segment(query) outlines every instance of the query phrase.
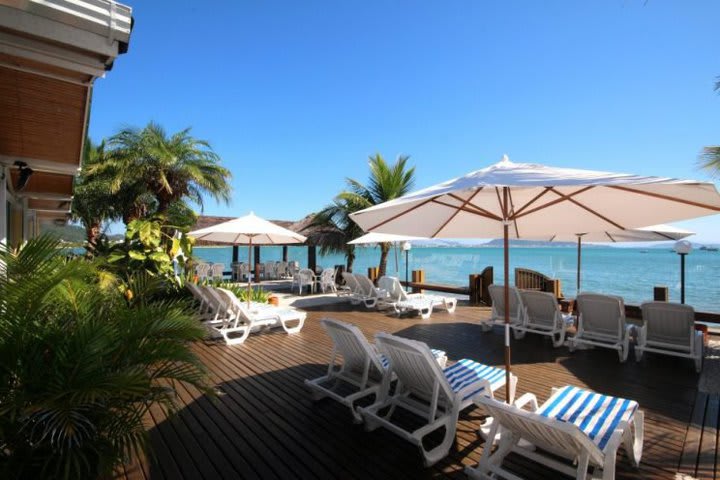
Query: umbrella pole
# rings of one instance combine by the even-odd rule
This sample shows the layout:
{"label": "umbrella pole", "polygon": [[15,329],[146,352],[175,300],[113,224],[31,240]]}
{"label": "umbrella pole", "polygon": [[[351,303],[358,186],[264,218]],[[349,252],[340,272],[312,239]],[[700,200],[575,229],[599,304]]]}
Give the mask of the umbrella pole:
{"label": "umbrella pole", "polygon": [[398,243],[400,242],[394,242],[395,263],[395,273],[397,278],[399,278],[399,274],[398,257]]}
{"label": "umbrella pole", "polygon": [[577,241],[577,280],[576,297],[580,293],[581,277],[581,251],[582,237],[578,234]]}
{"label": "umbrella pole", "polygon": [[505,392],[506,396],[506,402],[510,404],[511,369],[510,333],[509,302],[509,227],[508,223],[504,223],[504,284],[505,286],[504,291],[505,341],[504,353],[506,376]]}
{"label": "umbrella pole", "polygon": [[248,272],[249,270],[248,279],[248,294],[247,303],[248,309],[250,308],[252,288],[252,257],[252,236],[249,237],[248,252]]}

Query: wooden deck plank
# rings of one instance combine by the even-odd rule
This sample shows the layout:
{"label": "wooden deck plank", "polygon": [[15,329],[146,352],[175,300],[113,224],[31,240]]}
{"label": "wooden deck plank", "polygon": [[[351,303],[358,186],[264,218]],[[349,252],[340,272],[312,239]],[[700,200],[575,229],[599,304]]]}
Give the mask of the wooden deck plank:
{"label": "wooden deck plank", "polygon": [[[193,348],[210,370],[211,379],[223,393],[211,400],[190,389],[180,389],[181,412],[169,422],[160,412],[152,411],[151,437],[156,451],[156,460],[136,459],[124,469],[125,478],[148,480],[167,478],[206,478],[216,471],[218,478],[464,478],[463,467],[476,465],[484,446],[476,432],[485,415],[480,408],[466,409],[459,418],[456,443],[448,457],[429,469],[424,469],[415,447],[383,429],[367,432],[352,423],[348,409],[330,400],[313,402],[302,381],[325,374],[332,344],[318,321],[325,316],[357,324],[370,340],[380,330],[420,340],[446,351],[451,362],[468,357],[497,367],[503,364],[502,331],[483,333],[476,322],[490,313],[487,308],[459,307],[454,315],[436,311],[428,322],[415,318],[400,319],[381,313],[355,310],[341,304],[310,309],[303,332],[290,336],[281,331],[251,335],[244,345],[229,347],[219,342],[201,342]],[[617,479],[674,478],[680,464],[694,473],[715,473],[718,413],[708,406],[709,417],[704,410],[698,426],[715,418],[715,431],[694,436],[691,419],[696,420],[697,376],[689,365],[654,355],[651,361],[619,363],[615,352],[598,349],[569,353],[566,348],[553,348],[545,338],[529,335],[525,339],[513,342],[513,373],[520,378],[517,395],[533,391],[541,402],[549,396],[551,386],[574,385],[637,400],[646,414],[645,448],[640,469],[632,467],[623,452],[617,458]],[[510,469],[528,479],[555,478],[555,473],[515,454],[506,459]]]}
{"label": "wooden deck plank", "polygon": [[683,474],[689,475],[694,477],[696,474],[702,434],[702,430],[707,402],[708,397],[707,393],[702,392],[698,392],[696,398],[690,422],[688,426],[678,471]]}
{"label": "wooden deck plank", "polygon": [[708,399],[704,419],[696,473],[697,479],[714,479],[716,474],[715,471],[717,447],[717,437],[718,419],[720,403],[720,396],[716,394],[712,395],[708,395]]}

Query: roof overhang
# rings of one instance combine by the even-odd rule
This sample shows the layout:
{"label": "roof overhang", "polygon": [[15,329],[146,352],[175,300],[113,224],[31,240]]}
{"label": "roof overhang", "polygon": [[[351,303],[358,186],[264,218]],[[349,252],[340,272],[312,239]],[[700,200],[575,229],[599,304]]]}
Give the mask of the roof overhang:
{"label": "roof overhang", "polygon": [[[111,69],[116,57],[127,51],[132,27],[132,12],[129,7],[109,0],[0,0],[0,165],[10,168],[12,186],[18,185],[20,169],[30,169],[31,174],[24,187],[15,189],[15,195],[29,199],[28,205],[31,209],[34,201],[66,202],[72,198],[73,177],[78,173],[83,155],[93,81]],[[53,207],[37,209],[48,213],[59,209]],[[69,205],[58,207],[64,212],[68,211]]]}

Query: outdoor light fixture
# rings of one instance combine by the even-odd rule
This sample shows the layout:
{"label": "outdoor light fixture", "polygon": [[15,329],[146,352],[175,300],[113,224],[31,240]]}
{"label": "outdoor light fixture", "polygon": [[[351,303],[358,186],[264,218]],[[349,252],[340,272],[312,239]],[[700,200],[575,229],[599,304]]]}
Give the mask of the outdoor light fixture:
{"label": "outdoor light fixture", "polygon": [[411,243],[408,241],[404,241],[401,248],[405,253],[405,267],[406,273],[405,277],[406,287],[406,291],[410,290],[408,285],[409,281],[409,252],[412,247]]}
{"label": "outdoor light fixture", "polygon": [[29,181],[31,176],[34,172],[25,162],[17,161],[13,164],[18,167],[19,173],[18,178],[15,186],[15,190],[20,191],[24,189]]}
{"label": "outdoor light fixture", "polygon": [[685,256],[689,254],[692,250],[692,243],[686,240],[682,240],[677,242],[676,242],[673,248],[676,253],[680,255],[681,261],[681,303],[684,304],[685,302]]}

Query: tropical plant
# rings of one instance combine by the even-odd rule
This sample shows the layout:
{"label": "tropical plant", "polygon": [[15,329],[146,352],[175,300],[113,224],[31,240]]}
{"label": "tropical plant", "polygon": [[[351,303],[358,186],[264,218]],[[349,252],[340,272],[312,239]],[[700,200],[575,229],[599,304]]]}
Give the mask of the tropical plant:
{"label": "tropical plant", "polygon": [[133,220],[152,214],[167,215],[172,205],[178,202],[190,201],[203,208],[203,195],[209,195],[219,201],[230,201],[231,188],[228,182],[231,176],[230,171],[220,165],[220,158],[212,149],[207,141],[191,137],[189,128],[170,135],[158,124],[151,122],[143,128],[125,128],[107,140],[105,160],[89,169],[93,173],[110,179],[110,192],[114,195],[129,191],[130,197],[123,201],[123,220],[127,225]]}
{"label": "tropical plant", "polygon": [[85,228],[86,240],[86,249],[89,256],[95,255],[98,242],[102,233],[101,229],[103,222],[119,218],[121,212],[117,210],[117,203],[110,192],[109,180],[101,175],[95,175],[90,173],[94,166],[102,163],[105,155],[105,142],[96,145],[87,137],[84,150],[83,169],[75,179],[73,200],[71,204],[71,211],[73,219],[81,222]]}
{"label": "tropical plant", "polygon": [[314,215],[310,224],[312,232],[307,235],[308,241],[320,247],[320,254],[325,255],[335,253],[344,253],[346,260],[346,272],[352,272],[355,258],[355,246],[347,243],[362,235],[363,231],[357,224],[350,219],[350,214],[367,206],[364,200],[356,204],[356,196],[343,191],[330,204]]}
{"label": "tropical plant", "polygon": [[169,226],[163,223],[163,217],[156,217],[147,220],[135,219],[127,225],[124,242],[112,246],[107,256],[107,263],[113,272],[118,274],[123,278],[129,278],[134,272],[145,272],[150,275],[159,277],[171,283],[176,283],[181,280],[176,274],[173,262],[174,258],[183,269],[185,260],[191,256],[194,238],[185,235],[171,236],[164,232]]}
{"label": "tropical plant", "polygon": [[[218,288],[222,288],[230,291],[240,300],[247,303],[248,297],[248,288],[237,283],[220,280],[207,279],[200,284]],[[261,287],[251,288],[250,300],[251,302],[264,303],[268,303],[269,298],[272,296],[272,292],[267,292]]]}
{"label": "tropical plant", "polygon": [[203,338],[204,332],[184,301],[129,302],[119,291],[114,277],[97,269],[93,263],[81,259],[66,261],[59,248],[59,242],[48,236],[28,241],[19,251],[0,245],[0,475],[4,479],[38,478],[93,479],[109,475],[117,464],[148,446],[148,437],[143,425],[143,418],[151,407],[156,405],[167,411],[175,410],[177,382],[195,386],[205,393],[210,394],[203,365],[189,347],[189,342]]}
{"label": "tropical plant", "polygon": [[[369,158],[370,176],[367,186],[354,179],[346,179],[349,189],[338,196],[348,203],[355,211],[385,202],[399,197],[409,192],[414,182],[414,167],[407,167],[408,156],[399,156],[393,165],[389,165],[379,153]],[[379,275],[384,277],[386,270],[388,253],[391,245],[387,242],[380,244],[381,254],[379,266]]]}
{"label": "tropical plant", "polygon": [[[713,177],[720,177],[720,145],[713,145],[711,146],[707,146],[702,149],[699,159],[699,166],[710,173]],[[719,77],[715,84],[714,90],[720,94],[720,77]]]}

